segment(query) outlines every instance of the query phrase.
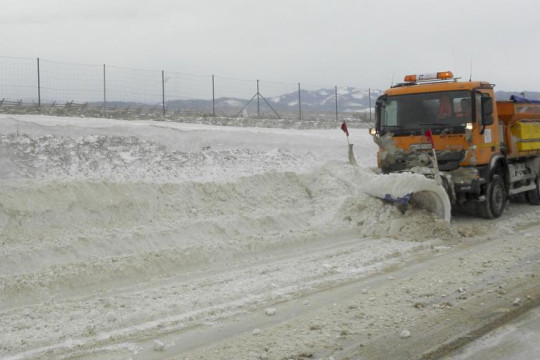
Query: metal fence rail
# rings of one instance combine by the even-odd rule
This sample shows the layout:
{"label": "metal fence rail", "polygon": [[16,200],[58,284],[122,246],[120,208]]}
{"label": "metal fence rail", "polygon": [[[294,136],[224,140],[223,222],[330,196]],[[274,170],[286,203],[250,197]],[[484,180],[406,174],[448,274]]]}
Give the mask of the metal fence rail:
{"label": "metal fence rail", "polygon": [[[343,118],[367,122],[371,117],[371,113],[365,110],[367,105],[363,94],[351,94],[351,87],[302,85],[298,83],[288,83],[235,79],[212,75],[206,76],[164,71],[133,69],[107,65],[91,65],[64,63],[40,59],[0,57],[0,111],[14,112],[25,107],[27,112],[58,112],[60,108],[83,111],[95,116],[114,116],[120,113],[131,114],[132,118],[185,116],[304,120],[339,120]],[[371,104],[371,91],[369,91],[369,104]]]}

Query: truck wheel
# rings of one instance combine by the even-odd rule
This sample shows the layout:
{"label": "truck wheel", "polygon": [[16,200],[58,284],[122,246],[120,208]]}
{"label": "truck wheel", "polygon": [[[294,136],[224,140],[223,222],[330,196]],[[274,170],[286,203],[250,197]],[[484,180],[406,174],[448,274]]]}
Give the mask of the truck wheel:
{"label": "truck wheel", "polygon": [[529,203],[529,204],[534,205],[540,205],[540,195],[539,182],[539,178],[537,177],[535,181],[536,185],[536,188],[532,190],[526,192],[526,196]]}
{"label": "truck wheel", "polygon": [[503,179],[498,175],[494,175],[492,181],[487,184],[485,197],[487,199],[483,202],[479,203],[478,211],[480,216],[487,219],[491,219],[500,217],[503,213],[507,198]]}

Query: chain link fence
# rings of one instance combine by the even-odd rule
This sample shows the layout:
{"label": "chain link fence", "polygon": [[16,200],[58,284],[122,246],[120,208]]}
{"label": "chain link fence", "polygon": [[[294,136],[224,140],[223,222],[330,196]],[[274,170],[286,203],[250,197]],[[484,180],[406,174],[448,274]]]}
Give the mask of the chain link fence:
{"label": "chain link fence", "polygon": [[338,121],[348,120],[353,125],[366,126],[371,122],[374,99],[380,94],[379,90],[366,90],[350,87],[324,86],[237,79],[211,75],[207,76],[174,72],[133,69],[107,65],[90,65],[65,63],[40,59],[0,57],[0,113],[35,113],[57,115],[69,115],[135,119],[161,119],[196,122],[222,124],[225,119],[236,119],[236,125],[242,125],[242,119],[259,120],[264,127],[275,124],[302,127],[309,123],[317,123],[319,127],[334,127]]}

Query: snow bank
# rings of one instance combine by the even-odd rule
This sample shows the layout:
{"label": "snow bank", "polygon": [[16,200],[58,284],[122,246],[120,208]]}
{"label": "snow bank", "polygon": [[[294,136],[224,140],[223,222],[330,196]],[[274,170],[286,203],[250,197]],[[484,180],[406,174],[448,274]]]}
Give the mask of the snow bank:
{"label": "snow bank", "polygon": [[[425,211],[411,209],[405,215],[371,195],[385,186],[398,191],[400,182],[413,180],[403,175],[381,177],[365,166],[357,167],[346,164],[346,145],[339,130],[284,133],[279,130],[200,129],[175,125],[144,123],[85,122],[25,117],[21,135],[5,131],[0,137],[0,308],[1,319],[0,357],[36,358],[68,354],[75,348],[93,350],[119,342],[118,348],[133,348],[120,341],[169,332],[184,326],[196,326],[336,284],[377,269],[379,265],[423,248],[425,242],[456,237],[455,229]],[[362,151],[371,147],[367,137],[357,145],[359,163],[368,163],[375,154]]]}
{"label": "snow bank", "polygon": [[208,146],[204,146],[196,151],[172,151],[162,144],[142,140],[133,136],[129,137],[94,135],[85,137],[71,138],[48,135],[42,136],[10,135],[0,135],[0,151],[6,155],[1,157],[0,179],[27,178],[66,179],[89,179],[115,181],[142,181],[158,183],[194,180],[208,181],[219,180],[269,171],[278,168],[285,171],[296,169],[307,161],[311,163],[314,159],[308,154],[301,159],[293,155],[290,151],[277,149],[266,151],[259,151],[248,149],[235,149],[215,150]]}

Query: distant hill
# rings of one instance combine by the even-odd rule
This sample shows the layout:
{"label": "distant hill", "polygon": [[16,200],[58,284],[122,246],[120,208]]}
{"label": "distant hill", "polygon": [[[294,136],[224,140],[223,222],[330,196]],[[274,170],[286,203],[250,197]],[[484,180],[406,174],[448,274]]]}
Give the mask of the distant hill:
{"label": "distant hill", "polygon": [[500,91],[496,91],[495,95],[497,100],[509,100],[511,95],[522,97],[533,100],[540,100],[540,92],[531,91],[519,92]]}
{"label": "distant hill", "polygon": [[[331,113],[335,112],[335,89],[331,88],[325,88],[316,90],[301,90],[300,97],[301,99],[302,111],[309,112]],[[338,110],[341,112],[364,112],[369,111],[369,91],[366,89],[361,89],[353,87],[338,88]],[[289,113],[298,111],[298,92],[292,92],[275,97],[265,98],[268,103],[275,111]],[[212,109],[212,100],[174,100],[166,102],[167,108],[171,110],[184,109],[203,111],[207,111]],[[223,112],[238,112],[246,105],[249,99],[244,99],[223,97],[215,100],[216,111]],[[501,91],[496,91],[496,98],[499,100],[509,100],[511,95],[524,96],[521,92]],[[371,107],[374,108],[376,99],[382,94],[381,90],[371,89]],[[540,100],[540,92],[525,92],[525,98]],[[256,97],[247,108],[248,112],[256,111]],[[267,111],[268,107],[261,97],[259,105]]]}

